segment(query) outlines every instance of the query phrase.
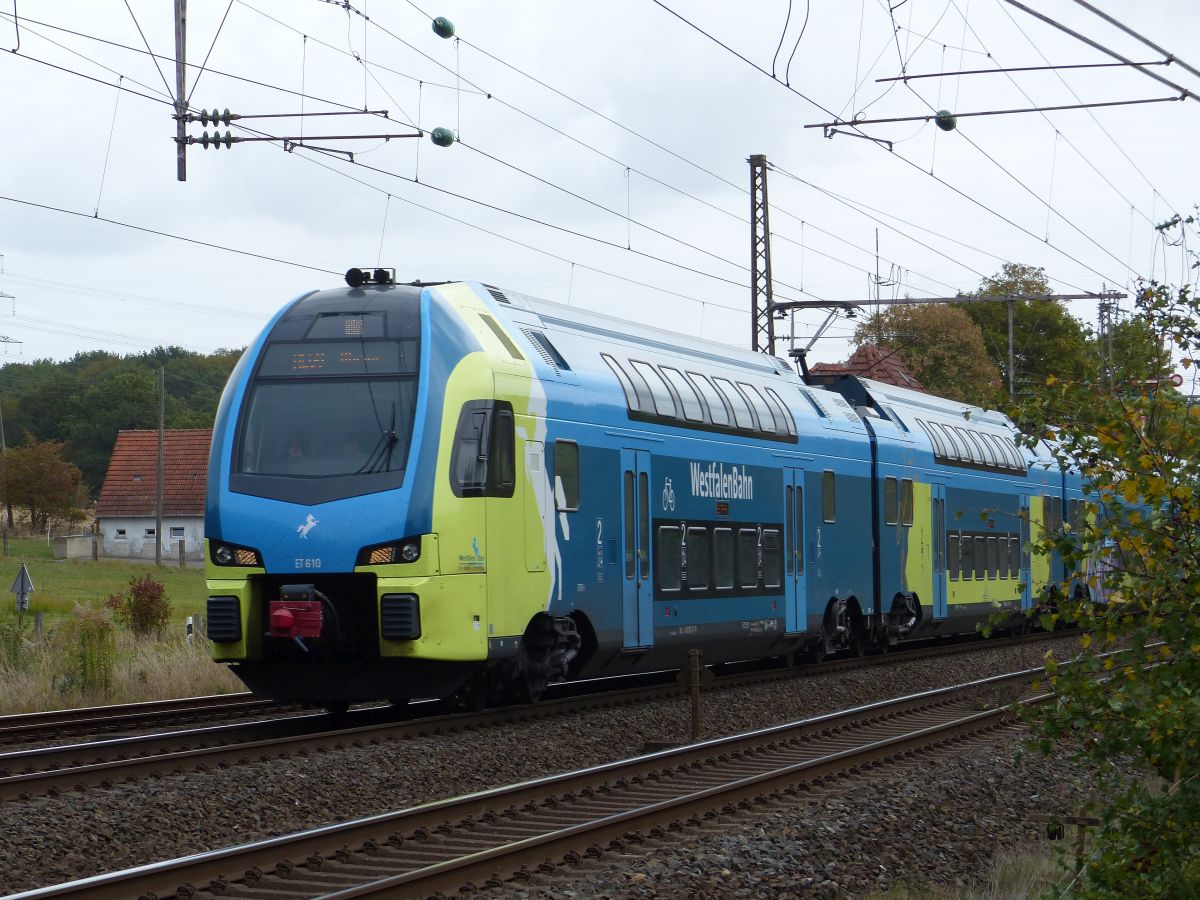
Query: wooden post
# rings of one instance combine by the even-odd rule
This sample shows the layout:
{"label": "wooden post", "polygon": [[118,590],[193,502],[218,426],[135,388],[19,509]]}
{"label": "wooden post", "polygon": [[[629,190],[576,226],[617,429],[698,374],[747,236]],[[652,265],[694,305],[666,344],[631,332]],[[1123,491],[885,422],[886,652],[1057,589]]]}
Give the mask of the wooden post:
{"label": "wooden post", "polygon": [[34,636],[40,640],[44,634],[44,611],[37,611],[34,616]]}
{"label": "wooden post", "polygon": [[185,568],[185,539],[180,538],[178,542],[178,563],[180,568]]}
{"label": "wooden post", "polygon": [[3,556],[7,558],[9,555],[9,535],[7,529],[3,533],[2,542],[3,540]]}

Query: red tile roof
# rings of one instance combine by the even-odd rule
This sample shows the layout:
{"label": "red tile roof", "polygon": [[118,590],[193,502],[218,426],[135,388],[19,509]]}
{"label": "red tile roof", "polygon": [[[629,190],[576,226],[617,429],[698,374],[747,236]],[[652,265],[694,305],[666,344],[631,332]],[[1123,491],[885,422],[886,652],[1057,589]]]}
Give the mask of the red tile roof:
{"label": "red tile roof", "polygon": [[[154,516],[156,503],[158,431],[154,430],[121,430],[118,435],[97,504],[96,517]],[[212,429],[180,429],[164,431],[164,447],[163,516],[202,516],[204,512],[208,460]]]}
{"label": "red tile roof", "polygon": [[850,374],[898,386],[920,391],[926,390],[904,365],[898,353],[894,351],[885,351],[872,344],[862,344],[845,363],[817,363],[810,367],[811,374]]}

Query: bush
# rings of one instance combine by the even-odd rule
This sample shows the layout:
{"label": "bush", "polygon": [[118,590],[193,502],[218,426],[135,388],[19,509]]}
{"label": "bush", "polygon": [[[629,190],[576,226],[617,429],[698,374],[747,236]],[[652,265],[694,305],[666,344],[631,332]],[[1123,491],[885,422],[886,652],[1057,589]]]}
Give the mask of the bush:
{"label": "bush", "polygon": [[160,632],[169,622],[171,615],[171,606],[165,595],[165,585],[153,579],[148,572],[143,578],[132,577],[127,591],[111,595],[105,605],[112,611],[117,621],[129,628],[135,635],[144,636]]}
{"label": "bush", "polygon": [[0,666],[19,669],[27,652],[25,633],[27,629],[21,620],[15,618],[0,623]]}
{"label": "bush", "polygon": [[64,694],[98,695],[105,698],[113,689],[115,661],[115,630],[112,620],[102,612],[77,606],[71,618],[59,626],[54,635],[56,670],[53,677],[54,689]]}

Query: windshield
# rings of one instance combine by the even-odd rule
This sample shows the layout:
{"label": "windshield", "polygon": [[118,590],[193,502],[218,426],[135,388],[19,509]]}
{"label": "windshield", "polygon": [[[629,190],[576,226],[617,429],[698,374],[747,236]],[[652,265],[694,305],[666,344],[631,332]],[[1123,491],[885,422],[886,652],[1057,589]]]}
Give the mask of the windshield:
{"label": "windshield", "polygon": [[240,474],[316,478],[364,475],[404,470],[411,438],[417,391],[416,378],[353,380],[337,379],[314,381],[259,381],[253,389],[244,423],[237,470]]}

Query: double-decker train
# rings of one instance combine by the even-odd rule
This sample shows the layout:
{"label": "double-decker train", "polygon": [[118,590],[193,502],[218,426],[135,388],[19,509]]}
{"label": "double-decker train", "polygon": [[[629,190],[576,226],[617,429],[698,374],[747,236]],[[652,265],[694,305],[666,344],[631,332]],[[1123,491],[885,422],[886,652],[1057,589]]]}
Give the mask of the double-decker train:
{"label": "double-decker train", "polygon": [[885,649],[909,638],[972,632],[998,609],[1027,610],[1068,576],[1057,559],[1030,555],[1030,530],[1054,526],[1083,508],[1079,475],[1056,466],[1048,448],[1019,446],[1013,424],[1002,414],[854,376],[800,377],[782,360],[473,283],[395,284],[386,270],[349,272],[349,288],[309,292],[284,307],[246,351],[229,379],[216,418],[208,478],[206,524],[207,628],[215,652],[255,693],[340,707],[355,700],[429,697],[534,699],[552,681],[678,667],[695,647],[707,663]]}

